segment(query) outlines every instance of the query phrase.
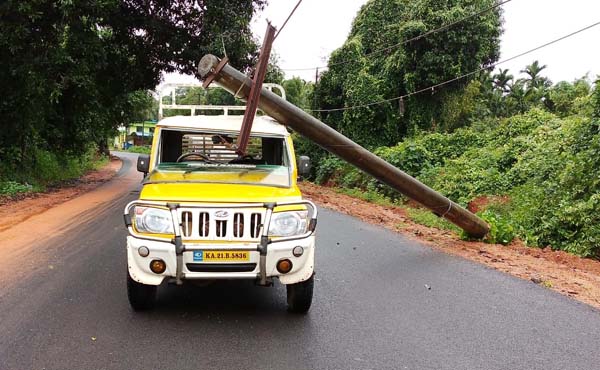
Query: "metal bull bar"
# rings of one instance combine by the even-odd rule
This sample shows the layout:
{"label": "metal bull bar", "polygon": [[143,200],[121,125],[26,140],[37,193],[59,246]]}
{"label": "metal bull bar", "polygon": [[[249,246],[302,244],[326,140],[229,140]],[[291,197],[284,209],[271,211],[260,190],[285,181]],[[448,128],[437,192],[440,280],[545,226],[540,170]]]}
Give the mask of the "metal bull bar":
{"label": "metal bull bar", "polygon": [[[471,236],[478,238],[484,237],[489,232],[489,225],[484,221],[475,215],[442,195],[364,148],[304,111],[269,91],[262,89],[259,102],[259,108],[267,114],[337,156],[433,211],[437,215],[446,219],[463,229]],[[243,99],[247,99],[253,82],[244,74],[225,63],[221,63],[217,57],[209,54],[204,56],[199,62],[198,71],[201,77],[210,81],[214,81],[231,93]]]}
{"label": "metal bull bar", "polygon": [[[266,266],[266,260],[269,244],[302,239],[309,237],[316,231],[318,209],[313,202],[307,200],[284,202],[251,203],[230,205],[218,204],[204,204],[178,203],[136,200],[127,204],[124,210],[124,221],[130,235],[138,239],[163,242],[169,242],[173,244],[176,255],[176,284],[181,285],[185,276],[183,269],[183,253],[210,249],[223,249],[223,246],[216,247],[208,246],[200,246],[184,243],[181,233],[182,224],[178,212],[179,208],[191,209],[196,208],[200,209],[221,208],[231,209],[250,208],[265,208],[265,214],[259,232],[260,238],[258,244],[250,246],[236,246],[235,250],[259,251],[259,262],[258,285],[268,285]],[[309,220],[305,233],[287,237],[270,237],[268,233],[272,215],[278,206],[306,206],[309,213]],[[170,212],[173,224],[174,233],[172,238],[159,237],[140,233],[135,229],[131,214],[135,206],[160,208]]]}

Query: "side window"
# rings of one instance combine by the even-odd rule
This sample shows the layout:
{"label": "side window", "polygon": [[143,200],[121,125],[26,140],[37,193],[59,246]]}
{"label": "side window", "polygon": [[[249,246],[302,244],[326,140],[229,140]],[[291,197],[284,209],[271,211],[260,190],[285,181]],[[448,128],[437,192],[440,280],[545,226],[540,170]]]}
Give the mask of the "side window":
{"label": "side window", "polygon": [[283,152],[284,148],[283,144],[283,140],[278,138],[262,138],[262,158],[264,158],[267,164],[272,165],[286,165],[286,163],[283,163],[284,157]]}

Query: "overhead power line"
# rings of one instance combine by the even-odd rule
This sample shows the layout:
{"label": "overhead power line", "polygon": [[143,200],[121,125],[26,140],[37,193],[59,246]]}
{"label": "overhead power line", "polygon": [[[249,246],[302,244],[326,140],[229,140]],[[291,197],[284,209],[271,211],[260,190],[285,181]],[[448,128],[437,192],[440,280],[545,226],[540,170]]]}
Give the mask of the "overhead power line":
{"label": "overhead power line", "polygon": [[597,26],[600,25],[600,21],[597,22],[558,38],[526,51],[511,57],[492,64],[443,82],[393,98],[378,101],[354,106],[330,109],[325,109],[307,110],[313,112],[329,112],[344,111],[352,109],[363,108],[404,99],[424,92],[435,91],[435,89],[460,80],[473,75],[482,71],[494,68],[499,65],[513,60],[541,49],[566,39],[585,31]]}
{"label": "overhead power line", "polygon": [[[401,46],[418,40],[435,33],[443,31],[450,28],[471,18],[479,16],[495,9],[513,0],[503,0],[490,7],[484,9],[457,20],[441,26],[438,28],[430,30],[424,33],[390,46],[370,52],[362,56],[367,57],[384,52],[392,50]],[[281,69],[284,71],[299,71],[321,69],[328,68],[334,66],[341,65],[349,63],[356,62],[356,59],[349,59],[321,66],[298,68],[291,68]]]}

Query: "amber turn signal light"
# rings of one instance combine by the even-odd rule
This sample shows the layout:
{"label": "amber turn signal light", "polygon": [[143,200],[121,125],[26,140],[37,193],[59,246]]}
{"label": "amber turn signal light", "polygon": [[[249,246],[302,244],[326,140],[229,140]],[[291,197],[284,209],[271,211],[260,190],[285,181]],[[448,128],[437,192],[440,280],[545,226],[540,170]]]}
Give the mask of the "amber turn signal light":
{"label": "amber turn signal light", "polygon": [[283,259],[279,261],[278,262],[276,266],[276,267],[279,272],[283,274],[287,273],[291,270],[293,266],[291,261],[288,259]]}
{"label": "amber turn signal light", "polygon": [[164,261],[160,260],[152,260],[150,264],[150,267],[151,271],[157,274],[162,274],[166,269],[166,265]]}

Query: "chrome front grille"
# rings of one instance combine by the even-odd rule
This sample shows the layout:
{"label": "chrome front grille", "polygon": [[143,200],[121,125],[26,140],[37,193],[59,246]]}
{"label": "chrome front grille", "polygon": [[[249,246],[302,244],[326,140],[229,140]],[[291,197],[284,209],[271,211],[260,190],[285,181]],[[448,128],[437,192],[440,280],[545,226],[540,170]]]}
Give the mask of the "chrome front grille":
{"label": "chrome front grille", "polygon": [[258,240],[260,235],[260,230],[264,216],[264,210],[255,208],[241,209],[212,209],[179,208],[178,213],[181,223],[181,234],[186,239],[235,241],[236,240]]}
{"label": "chrome front grille", "polygon": [[182,236],[187,237],[191,236],[193,224],[192,221],[192,213],[188,211],[185,211],[181,213]]}
{"label": "chrome front grille", "polygon": [[233,219],[233,236],[236,237],[242,237],[244,232],[244,217],[243,213],[235,213]]}
{"label": "chrome front grille", "polygon": [[250,231],[251,237],[254,238],[259,238],[260,234],[260,228],[262,224],[262,214],[258,213],[253,213],[251,216]]}

